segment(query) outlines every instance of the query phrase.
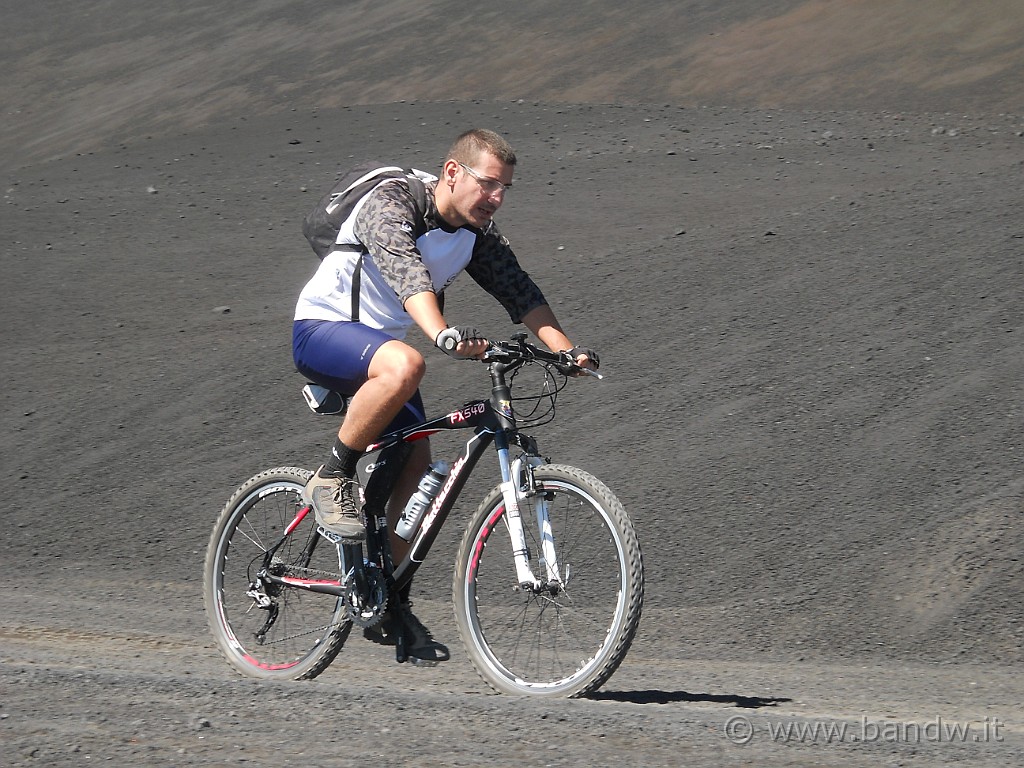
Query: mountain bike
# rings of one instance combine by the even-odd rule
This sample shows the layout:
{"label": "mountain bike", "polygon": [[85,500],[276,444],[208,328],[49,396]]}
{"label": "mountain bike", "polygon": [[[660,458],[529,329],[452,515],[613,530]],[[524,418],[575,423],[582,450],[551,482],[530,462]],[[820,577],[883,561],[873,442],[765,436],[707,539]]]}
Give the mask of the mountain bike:
{"label": "mountain bike", "polygon": [[[490,398],[472,401],[444,415],[385,435],[368,448],[363,503],[367,535],[364,542],[348,543],[319,528],[301,493],[312,471],[294,467],[279,467],[256,474],[235,491],[219,516],[209,541],[204,570],[204,603],[216,644],[231,666],[245,675],[267,679],[310,679],[324,671],[341,650],[353,626],[371,628],[387,615],[397,627],[396,661],[406,661],[400,592],[423,562],[470,475],[487,448],[494,447],[501,481],[481,500],[458,546],[452,589],[455,619],[465,650],[481,677],[499,693],[578,697],[598,689],[621,664],[636,633],[642,610],[644,581],[641,551],[635,530],[621,503],[603,482],[581,469],[549,462],[522,428],[547,423],[554,418],[556,397],[571,378],[591,372],[577,366],[568,353],[552,353],[527,343],[524,333],[491,345],[482,359],[490,375]],[[472,431],[419,520],[406,521],[409,553],[393,564],[385,506],[414,441],[451,429]],[[346,407],[344,396],[309,385],[303,390],[310,408],[319,413],[342,413]],[[528,366],[541,366],[539,391],[513,399],[512,382]]]}

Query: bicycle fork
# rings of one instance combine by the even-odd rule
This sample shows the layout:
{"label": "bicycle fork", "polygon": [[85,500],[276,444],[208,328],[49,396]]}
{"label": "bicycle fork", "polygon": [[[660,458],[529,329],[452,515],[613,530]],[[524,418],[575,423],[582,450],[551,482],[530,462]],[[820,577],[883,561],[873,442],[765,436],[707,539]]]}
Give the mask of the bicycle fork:
{"label": "bicycle fork", "polygon": [[[545,460],[539,456],[523,455],[513,460],[509,468],[508,477],[501,485],[503,500],[506,512],[505,518],[512,546],[517,581],[521,589],[537,592],[544,590],[556,595],[565,585],[568,575],[564,581],[561,576],[549,514],[549,503],[543,492],[538,492],[533,473],[534,468],[544,464]],[[530,555],[522,513],[523,508],[532,511],[537,527],[541,550],[539,561],[544,571],[538,575],[534,573],[530,563]]]}

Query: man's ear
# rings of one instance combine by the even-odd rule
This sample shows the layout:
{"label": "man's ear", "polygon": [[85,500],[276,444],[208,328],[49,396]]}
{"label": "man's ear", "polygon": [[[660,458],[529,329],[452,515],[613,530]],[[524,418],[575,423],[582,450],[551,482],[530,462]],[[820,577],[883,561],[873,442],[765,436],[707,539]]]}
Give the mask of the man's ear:
{"label": "man's ear", "polygon": [[452,159],[446,160],[442,168],[442,182],[446,184],[454,183],[456,177],[460,169],[459,163]]}

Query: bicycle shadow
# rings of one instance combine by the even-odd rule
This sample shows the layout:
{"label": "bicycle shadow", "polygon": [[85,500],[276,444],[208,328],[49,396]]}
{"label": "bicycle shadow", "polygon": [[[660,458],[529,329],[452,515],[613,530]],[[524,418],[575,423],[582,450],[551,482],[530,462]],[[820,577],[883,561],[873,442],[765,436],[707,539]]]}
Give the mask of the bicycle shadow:
{"label": "bicycle shadow", "polygon": [[583,697],[594,700],[638,704],[704,703],[716,703],[732,705],[739,708],[756,709],[791,702],[791,698],[749,696],[722,694],[694,693],[683,691],[667,691],[651,689],[647,690],[623,691],[598,691]]}

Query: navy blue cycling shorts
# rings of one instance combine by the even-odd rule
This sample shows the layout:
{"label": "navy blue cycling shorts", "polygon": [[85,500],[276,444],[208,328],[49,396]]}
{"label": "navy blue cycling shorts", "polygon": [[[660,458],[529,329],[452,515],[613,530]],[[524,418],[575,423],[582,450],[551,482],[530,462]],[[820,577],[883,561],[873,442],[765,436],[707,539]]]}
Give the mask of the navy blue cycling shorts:
{"label": "navy blue cycling shorts", "polygon": [[[354,394],[368,379],[368,368],[375,353],[382,345],[394,338],[385,333],[356,322],[316,320],[296,320],[293,325],[293,357],[296,369],[310,381],[348,395]],[[418,389],[384,433],[415,424],[425,419],[425,412],[420,393]]]}

